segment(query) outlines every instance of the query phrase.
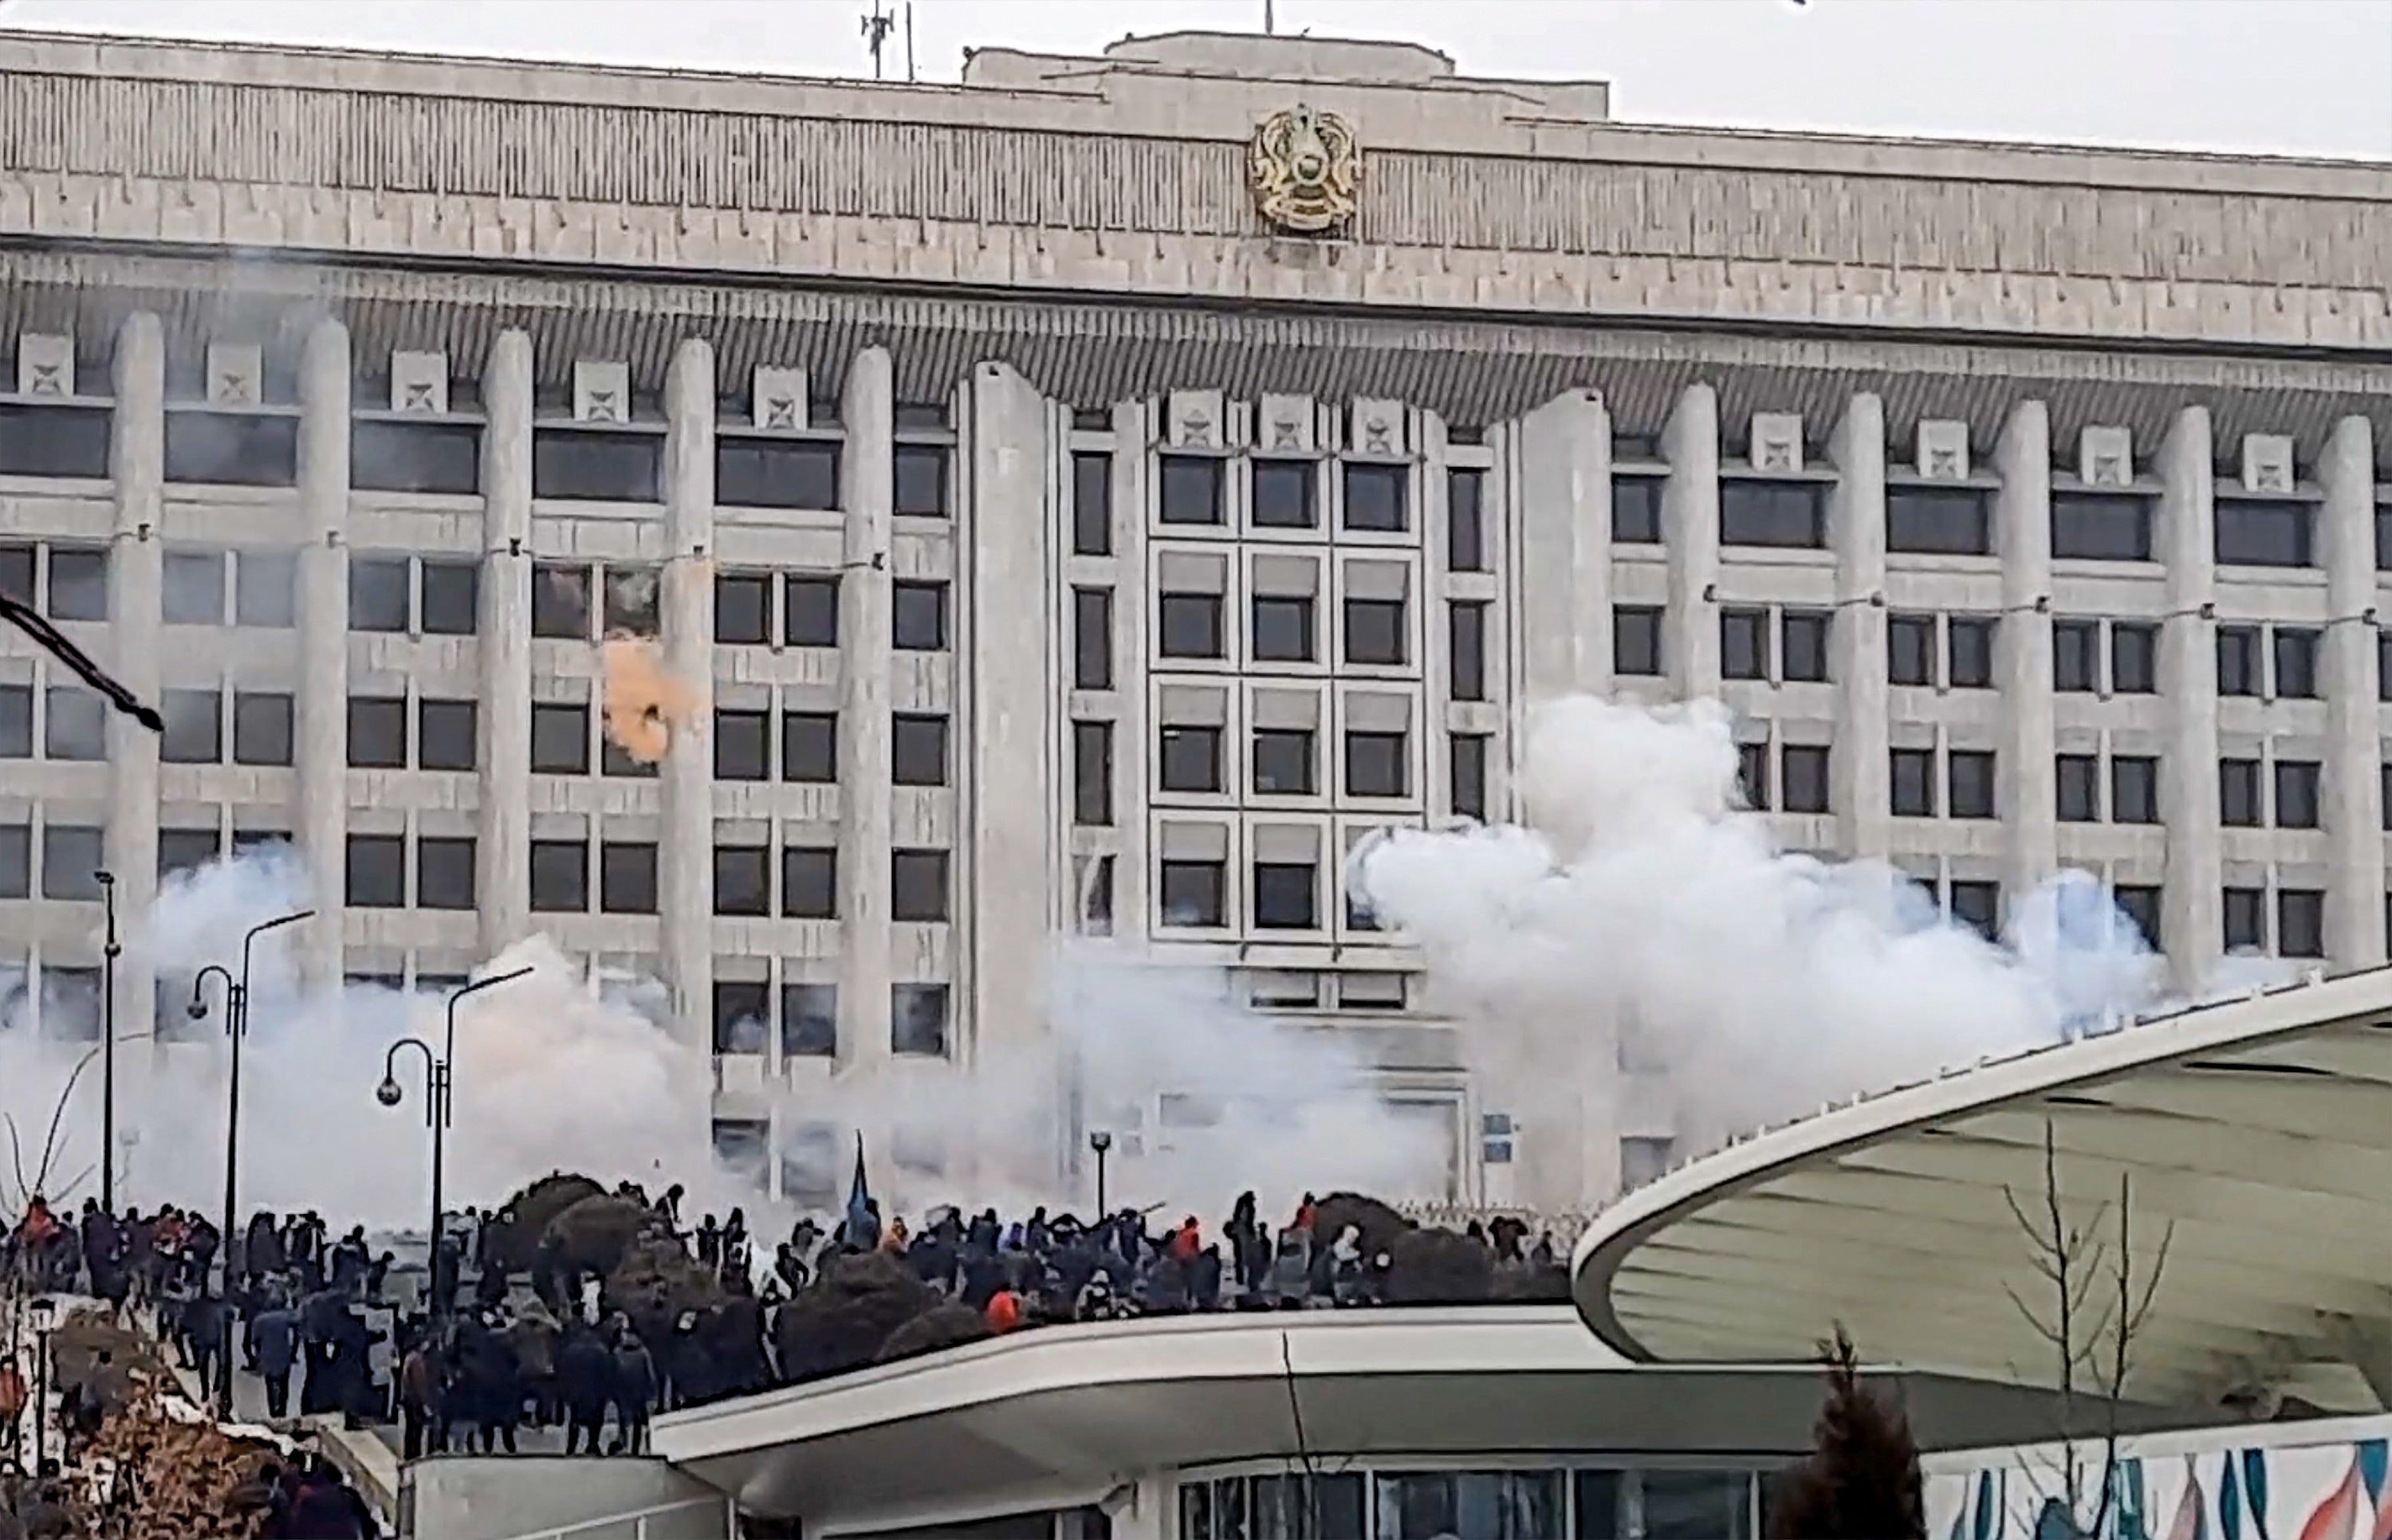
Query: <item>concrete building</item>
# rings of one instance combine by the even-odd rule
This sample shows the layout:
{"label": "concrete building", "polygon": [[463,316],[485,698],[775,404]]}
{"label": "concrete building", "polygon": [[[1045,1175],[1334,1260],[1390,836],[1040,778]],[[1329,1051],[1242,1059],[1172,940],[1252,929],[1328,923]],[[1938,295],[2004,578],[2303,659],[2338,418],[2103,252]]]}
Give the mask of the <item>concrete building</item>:
{"label": "concrete building", "polygon": [[[163,743],[102,715],[21,640],[0,642],[0,929],[55,1001],[94,989],[97,867],[137,912],[162,873],[250,841],[292,840],[328,912],[303,941],[309,973],[436,983],[535,928],[598,967],[661,979],[674,1027],[719,1050],[718,1136],[727,1150],[819,1148],[837,1130],[770,1126],[781,1092],[864,1069],[930,1073],[1040,1027],[1051,936],[1107,930],[1162,958],[1224,967],[1256,1006],[1347,1032],[1452,1149],[1446,1196],[1580,1207],[1669,1162],[1672,1127],[1628,1070],[1594,1080],[1575,1116],[1515,1125],[1512,1088],[1479,1081],[1410,953],[1343,901],[1342,857],[1376,827],[1506,812],[1523,713],[1554,692],[1722,696],[1741,716],[1750,788],[1793,848],[1892,857],[1975,923],[2063,864],[2094,870],[2190,973],[2246,944],[2347,968],[2386,957],[2380,581],[2392,171],[2372,166],[1647,128],[1611,121],[1604,85],[1473,79],[1426,49],[1278,37],[1133,39],[1093,59],[978,52],[959,85],[872,85],[0,34],[0,575],[168,710]],[[708,686],[712,720],[650,771],[607,748],[592,697],[601,634],[655,631],[670,671]],[[156,981],[128,967],[119,1011],[146,1019]]]}

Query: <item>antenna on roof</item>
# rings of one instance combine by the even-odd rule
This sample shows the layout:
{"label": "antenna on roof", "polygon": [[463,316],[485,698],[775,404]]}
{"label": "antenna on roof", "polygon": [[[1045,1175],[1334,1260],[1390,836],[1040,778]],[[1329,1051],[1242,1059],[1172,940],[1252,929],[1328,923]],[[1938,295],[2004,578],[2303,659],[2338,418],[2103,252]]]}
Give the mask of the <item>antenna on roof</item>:
{"label": "antenna on roof", "polygon": [[918,78],[916,61],[914,19],[914,7],[912,0],[905,0],[904,10],[904,31],[905,45],[906,77],[908,83],[916,83]]}
{"label": "antenna on roof", "polygon": [[1263,31],[1266,35],[1275,34],[1275,0],[1264,0],[1263,16]]}
{"label": "antenna on roof", "polygon": [[861,31],[872,58],[876,80],[883,78],[883,57],[887,42],[895,25],[895,19],[883,11],[881,0],[873,0],[872,12],[861,19]]}

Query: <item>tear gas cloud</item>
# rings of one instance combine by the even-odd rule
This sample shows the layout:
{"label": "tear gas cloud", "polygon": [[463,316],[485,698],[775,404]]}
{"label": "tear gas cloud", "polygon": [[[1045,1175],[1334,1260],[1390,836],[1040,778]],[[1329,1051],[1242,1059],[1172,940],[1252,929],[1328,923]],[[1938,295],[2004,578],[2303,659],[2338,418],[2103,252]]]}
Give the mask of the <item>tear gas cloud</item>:
{"label": "tear gas cloud", "polygon": [[[1462,1036],[1474,1067],[1533,1104],[1626,1070],[1669,1103],[1682,1150],[1691,1153],[1736,1134],[1955,1067],[2109,1028],[2162,1003],[2162,963],[2089,874],[2069,871],[2016,903],[2007,948],[1941,918],[1926,891],[1880,862],[1831,862],[1777,848],[1765,817],[1741,809],[1730,717],[1713,703],[1649,708],[1574,696],[1544,706],[1527,735],[1521,787],[1528,825],[1401,832],[1357,853],[1355,878],[1377,913],[1422,945],[1437,986],[1470,1024]],[[2235,960],[2230,985],[2271,981],[2284,971],[2262,960]]]}

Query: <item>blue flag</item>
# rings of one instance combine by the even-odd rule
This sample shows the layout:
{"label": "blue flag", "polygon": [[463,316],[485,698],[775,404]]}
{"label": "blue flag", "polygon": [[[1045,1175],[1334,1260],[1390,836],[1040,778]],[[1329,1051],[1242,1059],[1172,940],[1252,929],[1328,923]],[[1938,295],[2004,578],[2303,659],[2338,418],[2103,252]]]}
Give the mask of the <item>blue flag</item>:
{"label": "blue flag", "polygon": [[878,1246],[880,1236],[880,1224],[878,1205],[870,1196],[861,1132],[856,1136],[856,1158],[842,1232],[842,1241],[850,1249],[860,1251],[872,1249]]}

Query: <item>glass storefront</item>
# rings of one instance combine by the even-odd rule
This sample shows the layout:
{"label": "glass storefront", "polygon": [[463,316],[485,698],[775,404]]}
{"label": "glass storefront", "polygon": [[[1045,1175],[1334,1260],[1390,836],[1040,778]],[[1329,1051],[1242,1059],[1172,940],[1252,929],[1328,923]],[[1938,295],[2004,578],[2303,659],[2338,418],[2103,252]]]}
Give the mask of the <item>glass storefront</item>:
{"label": "glass storefront", "polygon": [[1178,1486],[1178,1540],[1756,1540],[1762,1480],[1756,1470],[1676,1467],[1632,1469],[1593,1464],[1517,1469],[1351,1469],[1350,1462],[1327,1459],[1330,1470],[1313,1474],[1276,1472],[1184,1479]]}

